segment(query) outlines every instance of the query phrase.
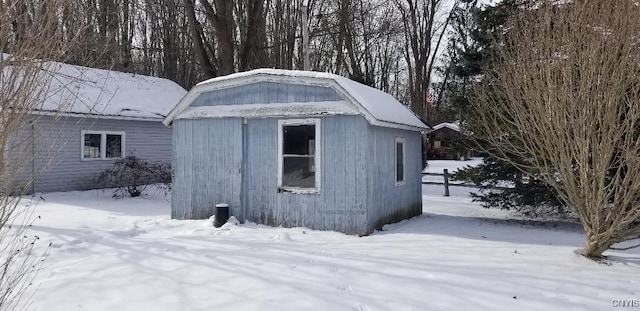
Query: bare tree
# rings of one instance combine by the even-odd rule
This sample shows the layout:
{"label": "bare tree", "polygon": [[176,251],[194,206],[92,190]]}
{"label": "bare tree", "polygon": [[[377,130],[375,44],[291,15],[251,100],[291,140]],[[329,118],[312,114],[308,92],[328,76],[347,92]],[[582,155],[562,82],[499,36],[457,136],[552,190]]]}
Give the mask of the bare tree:
{"label": "bare tree", "polygon": [[66,7],[70,0],[50,0],[46,1],[0,1],[0,62],[0,176],[2,181],[0,185],[0,310],[13,310],[23,302],[23,294],[41,263],[43,254],[34,253],[34,245],[38,238],[28,233],[32,210],[21,204],[21,195],[28,191],[33,180],[22,181],[19,177],[34,158],[25,155],[32,154],[28,148],[35,147],[27,140],[17,141],[17,137],[30,127],[29,121],[34,119],[31,112],[41,106],[52,78],[50,60],[59,60],[62,55],[66,55],[70,46],[76,42],[77,36],[71,36],[63,31],[63,23],[60,17],[65,15]]}
{"label": "bare tree", "polygon": [[430,117],[428,110],[427,97],[432,80],[432,74],[437,55],[439,51],[454,8],[459,5],[459,1],[454,1],[452,7],[445,7],[446,1],[440,0],[394,0],[395,5],[401,12],[405,38],[405,57],[408,70],[408,91],[410,107],[420,118],[428,121]]}
{"label": "bare tree", "polygon": [[214,53],[211,49],[211,45],[207,45],[204,39],[205,34],[202,25],[196,16],[194,0],[184,0],[185,10],[187,16],[189,32],[192,38],[193,46],[194,51],[197,57],[196,70],[199,70],[203,72],[204,78],[212,78],[216,76],[217,72],[213,65],[211,58]]}
{"label": "bare tree", "polygon": [[398,96],[404,96],[404,82],[406,78],[406,69],[403,57],[403,44],[404,36],[401,17],[396,7],[388,5],[386,1],[374,0],[370,1],[358,0],[349,1],[341,0],[310,1],[310,37],[311,53],[310,57],[312,70],[330,72],[346,76],[357,81],[383,90]]}
{"label": "bare tree", "polygon": [[506,43],[499,50],[499,60],[476,97],[474,111],[477,127],[472,130],[487,141],[493,153],[507,161],[514,156],[528,160],[524,163],[510,162],[524,172],[540,171],[545,182],[557,192],[562,200],[578,214],[586,235],[586,242],[581,254],[588,257],[601,257],[604,251],[618,243],[640,238],[640,113],[640,4],[633,0],[618,0],[615,4],[599,1],[549,1],[541,2],[520,14],[507,26]]}
{"label": "bare tree", "polygon": [[296,51],[297,33],[301,10],[300,1],[278,0],[272,0],[266,11],[266,27],[268,44],[271,51],[271,59],[270,64],[276,68],[289,69],[293,68],[296,55]]}

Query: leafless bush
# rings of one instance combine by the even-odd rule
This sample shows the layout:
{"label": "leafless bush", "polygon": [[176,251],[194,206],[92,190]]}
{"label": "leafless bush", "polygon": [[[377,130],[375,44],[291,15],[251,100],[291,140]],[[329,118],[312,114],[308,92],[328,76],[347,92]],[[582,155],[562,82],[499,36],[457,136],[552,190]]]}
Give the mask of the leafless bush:
{"label": "leafless bush", "polygon": [[475,113],[477,128],[472,130],[495,148],[495,155],[507,161],[514,156],[529,160],[524,164],[511,161],[519,170],[540,172],[540,177],[557,192],[562,200],[578,214],[586,234],[586,243],[581,254],[588,257],[599,257],[617,243],[637,239],[640,235],[640,125],[640,15],[639,2],[630,0],[604,1],[541,1],[512,20],[507,29],[505,45],[500,48],[500,61],[493,69],[475,99]]}
{"label": "leafless bush", "polygon": [[114,162],[113,166],[105,170],[98,175],[96,179],[96,184],[103,188],[115,188],[113,197],[120,198],[128,196],[135,197],[142,195],[146,188],[151,184],[160,184],[166,193],[170,192],[171,178],[171,168],[168,163],[154,162],[149,161],[132,156],[128,156]]}

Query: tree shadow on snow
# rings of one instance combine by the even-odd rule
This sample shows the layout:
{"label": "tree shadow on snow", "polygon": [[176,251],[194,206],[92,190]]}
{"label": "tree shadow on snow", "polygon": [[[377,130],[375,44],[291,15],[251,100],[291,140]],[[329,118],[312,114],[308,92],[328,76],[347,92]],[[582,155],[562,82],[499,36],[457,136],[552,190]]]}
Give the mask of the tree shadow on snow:
{"label": "tree shadow on snow", "polygon": [[416,234],[438,235],[469,239],[483,240],[540,245],[559,245],[580,247],[584,240],[583,230],[580,224],[557,221],[544,221],[509,219],[502,219],[483,217],[457,216],[424,213],[420,216],[399,223],[385,226],[380,234],[395,234],[399,233]]}
{"label": "tree shadow on snow", "polygon": [[[423,213],[422,215],[398,223],[385,226],[382,231],[376,232],[377,235],[398,234],[419,234],[460,238],[483,241],[504,242],[518,244],[567,246],[574,247],[578,250],[584,246],[584,232],[581,224],[571,222],[513,219],[502,219],[486,217],[454,216],[431,213]],[[631,266],[640,266],[640,248],[624,251],[615,251],[614,255],[610,255],[611,251],[605,252],[608,260],[622,263]]]}

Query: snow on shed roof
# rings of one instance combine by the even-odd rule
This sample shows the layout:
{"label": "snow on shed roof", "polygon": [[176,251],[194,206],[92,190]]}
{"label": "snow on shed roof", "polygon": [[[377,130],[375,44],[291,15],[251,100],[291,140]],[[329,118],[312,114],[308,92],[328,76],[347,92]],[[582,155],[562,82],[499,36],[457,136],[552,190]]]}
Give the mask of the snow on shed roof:
{"label": "snow on shed roof", "polygon": [[186,90],[171,80],[135,74],[72,65],[56,62],[48,62],[41,72],[43,80],[50,81],[48,89],[43,96],[42,104],[36,107],[36,111],[42,113],[54,112],[114,118],[153,119],[163,119],[187,92]]}
{"label": "snow on shed roof", "polygon": [[341,76],[329,73],[306,71],[274,69],[257,69],[249,71],[238,73],[211,79],[198,83],[191,92],[197,93],[190,98],[187,95],[171,112],[164,122],[166,125],[170,124],[175,117],[190,105],[197,95],[209,88],[219,84],[224,84],[228,83],[232,86],[234,81],[239,81],[243,79],[258,76],[262,76],[283,77],[291,81],[299,79],[303,82],[306,80],[323,80],[335,82],[339,87],[343,89],[352,100],[364,110],[363,113],[372,124],[376,125],[394,127],[402,127],[417,130],[424,130],[428,128],[411,110],[389,94],[377,89],[364,85]]}
{"label": "snow on shed roof", "polygon": [[448,128],[455,131],[460,132],[460,127],[456,124],[452,123],[448,123],[444,122],[446,123],[441,123],[435,126],[433,126],[433,131],[438,130],[442,128]]}

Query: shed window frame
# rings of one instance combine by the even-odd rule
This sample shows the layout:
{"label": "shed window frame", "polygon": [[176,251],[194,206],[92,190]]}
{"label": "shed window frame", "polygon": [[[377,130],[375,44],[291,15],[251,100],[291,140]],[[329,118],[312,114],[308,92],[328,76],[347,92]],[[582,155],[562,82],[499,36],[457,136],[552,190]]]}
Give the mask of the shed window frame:
{"label": "shed window frame", "polygon": [[[321,170],[321,120],[318,118],[307,118],[305,119],[292,119],[278,120],[278,180],[277,179],[278,192],[285,192],[305,194],[316,194],[320,192]],[[284,152],[284,128],[287,126],[299,126],[302,125],[314,125],[315,129],[315,137],[312,145],[308,147],[313,150],[313,156],[314,162],[311,166],[314,173],[314,187],[301,187],[287,186],[283,185],[283,179],[284,159],[286,155]]]}
{"label": "shed window frame", "polygon": [[[395,186],[401,186],[406,184],[406,138],[402,137],[395,137],[393,148],[394,156],[394,169],[395,175],[394,173]],[[399,159],[398,154],[398,144],[401,144],[402,148],[401,147],[402,153],[402,159]],[[399,176],[399,169],[403,170],[401,176]],[[402,177],[402,179],[398,178]],[[398,161],[401,160],[401,162]]]}
{"label": "shed window frame", "polygon": [[[125,157],[125,131],[105,131],[81,130],[80,156],[82,161],[97,161],[110,160],[121,159]],[[85,135],[100,135],[100,157],[85,157]],[[119,136],[121,137],[120,150],[120,156],[116,157],[107,157],[107,135]]]}

